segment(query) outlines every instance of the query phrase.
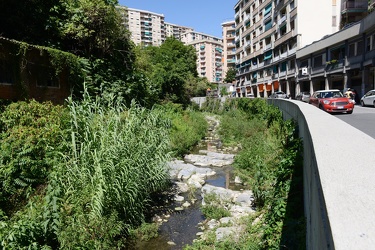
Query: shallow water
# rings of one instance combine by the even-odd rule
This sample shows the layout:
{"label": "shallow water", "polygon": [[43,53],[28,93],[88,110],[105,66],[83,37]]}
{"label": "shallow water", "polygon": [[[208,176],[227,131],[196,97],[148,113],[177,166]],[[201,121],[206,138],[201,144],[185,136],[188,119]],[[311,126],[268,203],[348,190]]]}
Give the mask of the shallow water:
{"label": "shallow water", "polygon": [[[182,202],[174,202],[166,210],[172,211],[170,214],[170,218],[160,226],[159,231],[159,237],[158,237],[147,242],[140,242],[133,248],[136,250],[151,250],[155,249],[162,250],[175,250],[182,249],[186,245],[192,245],[193,240],[197,238],[196,234],[202,231],[199,227],[199,223],[204,221],[205,219],[200,209],[201,202],[202,198],[200,194],[200,189],[194,195],[197,201],[188,208],[186,208],[182,211],[175,211],[174,208],[181,206],[184,201],[189,201],[190,203],[189,194],[181,194],[186,199]],[[232,173],[233,168],[229,166],[221,168],[211,167],[216,173],[216,176],[211,176],[206,179],[206,184],[214,185],[214,186],[226,188],[234,190],[239,190],[244,187],[233,183],[234,177]],[[204,141],[194,148],[191,152],[193,154],[198,154],[200,150],[204,150],[215,151],[222,146],[221,140],[217,140]],[[175,245],[167,244],[172,241]]]}

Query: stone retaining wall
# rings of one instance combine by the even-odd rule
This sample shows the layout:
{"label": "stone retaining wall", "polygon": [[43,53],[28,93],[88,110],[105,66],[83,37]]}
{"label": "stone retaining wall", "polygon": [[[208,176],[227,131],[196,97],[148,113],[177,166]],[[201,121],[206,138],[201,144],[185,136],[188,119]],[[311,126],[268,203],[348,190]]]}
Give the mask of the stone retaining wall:
{"label": "stone retaining wall", "polygon": [[375,245],[375,159],[375,140],[366,134],[342,121],[333,115],[324,112],[314,106],[299,101],[282,99],[269,99],[268,103],[279,107],[283,114],[284,119],[295,119],[298,123],[300,136],[303,140],[304,152],[304,203],[307,228],[306,237],[306,249],[373,249]]}

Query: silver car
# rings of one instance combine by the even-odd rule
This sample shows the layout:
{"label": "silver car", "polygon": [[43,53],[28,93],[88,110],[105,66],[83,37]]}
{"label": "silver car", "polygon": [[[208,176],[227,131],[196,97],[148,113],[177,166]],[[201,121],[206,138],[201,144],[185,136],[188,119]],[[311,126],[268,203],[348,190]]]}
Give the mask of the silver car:
{"label": "silver car", "polygon": [[311,95],[310,94],[309,92],[299,92],[301,93],[297,94],[295,98],[297,99],[295,100],[301,100],[299,101],[307,102],[308,104]]}
{"label": "silver car", "polygon": [[271,98],[285,98],[283,99],[287,98],[287,95],[283,92],[281,91],[277,91],[273,93],[268,97]]}
{"label": "silver car", "polygon": [[369,91],[361,98],[360,102],[362,106],[371,106],[375,107],[375,90],[371,90]]}

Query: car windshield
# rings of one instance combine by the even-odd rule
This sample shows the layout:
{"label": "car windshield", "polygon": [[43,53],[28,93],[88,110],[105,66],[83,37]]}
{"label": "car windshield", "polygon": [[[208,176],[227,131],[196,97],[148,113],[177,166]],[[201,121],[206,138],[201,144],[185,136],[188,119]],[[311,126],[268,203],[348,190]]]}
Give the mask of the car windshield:
{"label": "car windshield", "polygon": [[328,91],[330,92],[325,92],[321,93],[321,98],[332,98],[343,97],[342,93],[339,91]]}

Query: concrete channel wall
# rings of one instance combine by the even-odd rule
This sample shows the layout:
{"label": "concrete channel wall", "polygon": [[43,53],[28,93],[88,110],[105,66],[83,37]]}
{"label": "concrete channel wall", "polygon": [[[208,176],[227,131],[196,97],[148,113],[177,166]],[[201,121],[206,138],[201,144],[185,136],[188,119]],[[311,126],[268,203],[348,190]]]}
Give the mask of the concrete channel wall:
{"label": "concrete channel wall", "polygon": [[299,134],[303,140],[304,174],[304,204],[307,230],[306,235],[306,249],[337,249],[341,250],[354,249],[375,249],[375,140],[357,129],[340,120],[336,116],[345,114],[331,115],[309,104],[294,100],[274,99],[269,99],[268,103],[276,106],[282,111],[284,119],[293,119],[298,122]]}

